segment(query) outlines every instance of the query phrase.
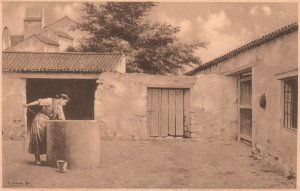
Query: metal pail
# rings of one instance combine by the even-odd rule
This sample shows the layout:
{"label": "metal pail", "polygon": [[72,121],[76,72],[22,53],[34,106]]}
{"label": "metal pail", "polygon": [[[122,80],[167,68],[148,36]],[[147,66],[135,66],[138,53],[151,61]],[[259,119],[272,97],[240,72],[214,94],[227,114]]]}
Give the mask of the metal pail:
{"label": "metal pail", "polygon": [[65,173],[67,170],[67,161],[61,160],[57,160],[57,171],[61,173]]}

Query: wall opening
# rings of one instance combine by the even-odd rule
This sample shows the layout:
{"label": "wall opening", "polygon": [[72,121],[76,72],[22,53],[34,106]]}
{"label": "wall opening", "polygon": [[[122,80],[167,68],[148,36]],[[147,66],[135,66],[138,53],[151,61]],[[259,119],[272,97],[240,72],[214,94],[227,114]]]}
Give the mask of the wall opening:
{"label": "wall opening", "polygon": [[[97,89],[97,85],[96,80],[86,79],[26,79],[26,98],[27,104],[38,99],[43,98],[53,97],[59,93],[63,93],[67,94],[70,98],[71,102],[67,104],[64,108],[65,116],[67,120],[94,120],[94,108],[95,90]],[[29,131],[33,118],[36,115],[33,113],[37,113],[41,110],[41,106],[34,106],[30,107],[32,111],[27,111],[27,126]]]}
{"label": "wall opening", "polygon": [[238,76],[239,79],[238,84],[238,95],[239,121],[239,140],[244,140],[249,142],[252,143],[252,72],[251,70],[244,73],[243,73]]}

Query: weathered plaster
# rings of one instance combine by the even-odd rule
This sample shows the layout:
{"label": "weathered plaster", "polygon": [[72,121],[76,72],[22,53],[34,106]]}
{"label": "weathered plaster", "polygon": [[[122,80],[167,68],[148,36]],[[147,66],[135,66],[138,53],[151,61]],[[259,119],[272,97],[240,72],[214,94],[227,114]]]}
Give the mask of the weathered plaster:
{"label": "weathered plaster", "polygon": [[[288,77],[297,75],[298,63],[298,36],[297,32],[294,32],[267,43],[259,47],[252,49],[208,69],[200,72],[200,74],[222,74],[231,75],[237,72],[238,69],[243,70],[247,68],[252,68],[252,117],[253,146],[262,153],[262,155],[270,161],[284,168],[285,172],[296,172],[297,150],[297,131],[290,130],[282,127],[282,123],[283,117],[282,112],[283,108],[281,104],[282,100],[282,83],[281,79]],[[266,109],[262,109],[259,105],[259,98],[265,92],[267,104]]]}
{"label": "weathered plaster", "polygon": [[190,110],[191,120],[190,122],[193,139],[214,140],[212,141],[223,140],[236,140],[237,135],[236,124],[237,117],[235,105],[236,99],[236,94],[234,90],[237,82],[231,78],[218,75],[206,75],[198,77],[174,76],[160,76],[140,74],[129,74],[103,73],[98,80],[99,85],[96,94],[95,106],[96,120],[100,122],[100,125],[103,132],[103,137],[126,139],[143,139],[147,138],[147,87],[170,88],[189,88],[191,92],[191,101]]}

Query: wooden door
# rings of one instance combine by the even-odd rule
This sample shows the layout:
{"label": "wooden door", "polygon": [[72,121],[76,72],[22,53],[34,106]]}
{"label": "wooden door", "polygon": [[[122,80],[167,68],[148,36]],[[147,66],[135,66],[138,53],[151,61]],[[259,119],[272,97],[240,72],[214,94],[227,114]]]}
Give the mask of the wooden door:
{"label": "wooden door", "polygon": [[189,101],[189,90],[181,89],[152,88],[148,88],[148,125],[147,129],[148,133],[148,136],[156,137],[177,136],[190,136],[189,119],[189,105],[188,107]]}
{"label": "wooden door", "polygon": [[241,74],[239,77],[239,138],[242,139],[252,142],[252,87],[251,72],[247,72],[249,73]]}

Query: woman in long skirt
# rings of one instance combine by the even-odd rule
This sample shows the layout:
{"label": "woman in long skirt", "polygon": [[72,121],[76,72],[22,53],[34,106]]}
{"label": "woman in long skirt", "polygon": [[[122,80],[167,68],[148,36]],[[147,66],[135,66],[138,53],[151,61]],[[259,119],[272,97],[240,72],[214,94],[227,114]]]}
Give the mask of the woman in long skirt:
{"label": "woman in long skirt", "polygon": [[45,154],[46,154],[47,142],[47,131],[46,127],[48,119],[49,120],[65,120],[65,118],[63,110],[63,106],[64,106],[70,101],[69,97],[65,94],[59,94],[54,98],[50,98],[38,99],[38,100],[28,104],[23,105],[27,107],[35,105],[43,106],[41,112],[37,113],[34,118],[31,126],[30,139],[29,147],[28,152],[35,155],[35,160],[37,165],[40,165],[41,163],[40,155]]}

